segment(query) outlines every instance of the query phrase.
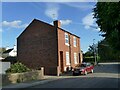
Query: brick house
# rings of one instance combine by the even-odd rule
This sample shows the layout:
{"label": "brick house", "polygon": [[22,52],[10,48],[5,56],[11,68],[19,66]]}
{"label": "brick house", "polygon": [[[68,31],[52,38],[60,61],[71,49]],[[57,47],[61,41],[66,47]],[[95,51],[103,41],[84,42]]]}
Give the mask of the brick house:
{"label": "brick house", "polygon": [[80,48],[80,37],[77,36],[61,28],[60,27],[60,21],[58,20],[54,21],[54,25],[51,25],[49,24],[36,19],[34,19],[26,29],[21,33],[17,39],[17,50],[18,60],[23,63],[30,68],[35,69],[40,69],[40,67],[44,67],[45,69],[45,74],[49,74],[58,75],[68,70],[69,70],[76,65],[82,62],[82,56]]}

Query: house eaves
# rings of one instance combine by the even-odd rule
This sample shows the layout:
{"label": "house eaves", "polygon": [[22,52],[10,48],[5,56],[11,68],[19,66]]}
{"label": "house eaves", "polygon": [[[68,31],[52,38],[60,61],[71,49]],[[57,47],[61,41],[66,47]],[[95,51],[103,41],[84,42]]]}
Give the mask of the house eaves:
{"label": "house eaves", "polygon": [[8,53],[10,53],[13,49],[14,48],[10,49],[9,49],[3,52],[3,54]]}

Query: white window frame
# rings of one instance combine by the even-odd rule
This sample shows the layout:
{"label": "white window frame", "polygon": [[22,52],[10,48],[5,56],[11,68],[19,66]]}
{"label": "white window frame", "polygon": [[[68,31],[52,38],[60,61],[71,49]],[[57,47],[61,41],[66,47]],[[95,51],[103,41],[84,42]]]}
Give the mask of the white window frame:
{"label": "white window frame", "polygon": [[78,64],[77,55],[76,51],[74,54],[74,63],[77,64]]}
{"label": "white window frame", "polygon": [[74,35],[73,40],[73,46],[76,47],[77,45],[77,39]]}
{"label": "white window frame", "polygon": [[65,69],[68,67],[64,67],[64,71],[68,71]]}
{"label": "white window frame", "polygon": [[[65,45],[69,46],[69,37],[68,33],[65,33],[65,41]],[[67,39],[68,41],[67,43],[66,41]],[[67,36],[67,37],[66,38],[66,36]]]}
{"label": "white window frame", "polygon": [[70,65],[70,63],[69,52],[66,52],[66,65]]}

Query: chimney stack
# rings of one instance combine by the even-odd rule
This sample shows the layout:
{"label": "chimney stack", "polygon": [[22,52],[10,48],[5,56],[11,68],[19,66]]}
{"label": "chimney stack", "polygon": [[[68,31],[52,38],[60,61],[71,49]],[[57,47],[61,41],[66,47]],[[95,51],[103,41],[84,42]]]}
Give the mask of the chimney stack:
{"label": "chimney stack", "polygon": [[61,24],[60,20],[57,20],[53,22],[55,27],[57,28],[58,26],[60,29]]}

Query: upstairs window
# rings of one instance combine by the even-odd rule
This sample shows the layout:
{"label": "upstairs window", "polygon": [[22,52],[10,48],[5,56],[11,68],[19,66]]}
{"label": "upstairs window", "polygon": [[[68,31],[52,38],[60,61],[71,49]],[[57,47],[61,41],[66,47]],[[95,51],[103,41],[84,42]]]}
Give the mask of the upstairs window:
{"label": "upstairs window", "polygon": [[68,45],[69,47],[69,38],[68,33],[65,33],[65,45]]}
{"label": "upstairs window", "polygon": [[76,41],[76,37],[73,37],[73,46],[76,47],[77,46],[76,43],[77,45]]}

